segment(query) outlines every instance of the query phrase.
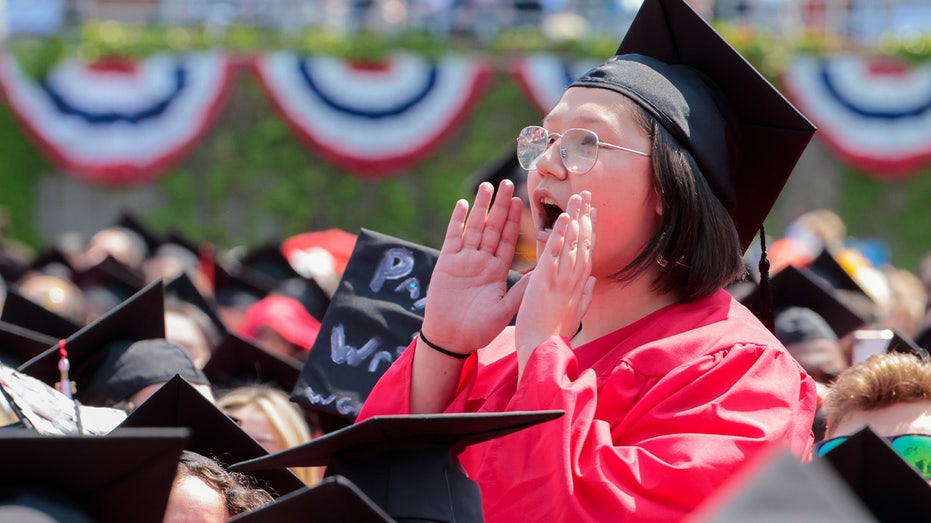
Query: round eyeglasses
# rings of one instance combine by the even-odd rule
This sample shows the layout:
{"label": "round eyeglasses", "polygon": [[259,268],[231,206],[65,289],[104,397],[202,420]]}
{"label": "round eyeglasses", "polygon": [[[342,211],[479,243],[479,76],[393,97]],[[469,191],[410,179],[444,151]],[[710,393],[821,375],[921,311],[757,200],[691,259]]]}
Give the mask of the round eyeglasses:
{"label": "round eyeglasses", "polygon": [[539,159],[554,142],[559,141],[559,152],[562,163],[569,172],[579,174],[587,173],[594,165],[597,159],[599,147],[624,151],[647,157],[651,154],[620,146],[602,142],[594,131],[580,128],[569,129],[563,133],[553,133],[540,126],[528,126],[521,130],[517,138],[517,155],[520,165],[525,169],[530,170],[535,168]]}

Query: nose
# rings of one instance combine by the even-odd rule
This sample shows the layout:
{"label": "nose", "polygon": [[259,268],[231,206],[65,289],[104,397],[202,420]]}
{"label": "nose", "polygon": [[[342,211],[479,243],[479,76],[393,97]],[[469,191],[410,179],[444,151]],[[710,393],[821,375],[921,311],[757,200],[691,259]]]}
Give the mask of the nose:
{"label": "nose", "polygon": [[561,180],[567,178],[568,172],[560,155],[560,150],[559,141],[557,140],[549,146],[537,160],[535,168],[538,174],[542,177],[553,177]]}

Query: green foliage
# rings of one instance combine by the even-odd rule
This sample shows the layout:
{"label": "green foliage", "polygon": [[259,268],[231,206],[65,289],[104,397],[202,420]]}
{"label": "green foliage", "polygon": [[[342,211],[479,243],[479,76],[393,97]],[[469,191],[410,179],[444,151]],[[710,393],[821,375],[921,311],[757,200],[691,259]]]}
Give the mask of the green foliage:
{"label": "green foliage", "polygon": [[42,173],[48,170],[47,163],[32,144],[26,140],[19,125],[15,121],[7,105],[0,103],[0,160],[0,204],[7,210],[10,222],[0,235],[10,237],[31,245],[40,244],[40,239],[34,227],[34,216],[41,211],[33,208],[37,185]]}

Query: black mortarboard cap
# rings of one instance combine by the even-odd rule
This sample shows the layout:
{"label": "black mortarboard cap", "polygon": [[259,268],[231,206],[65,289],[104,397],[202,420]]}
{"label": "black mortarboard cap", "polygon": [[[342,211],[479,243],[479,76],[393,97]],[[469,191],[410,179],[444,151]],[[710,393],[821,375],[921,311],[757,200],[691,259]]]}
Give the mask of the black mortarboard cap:
{"label": "black mortarboard cap", "polygon": [[56,344],[57,340],[53,337],[0,320],[0,363],[15,367],[35,357]]}
{"label": "black mortarboard cap", "polygon": [[320,437],[302,445],[267,456],[234,465],[232,469],[244,471],[297,466],[326,466],[328,476],[341,475],[353,482],[373,501],[393,518],[403,520],[465,523],[483,521],[480,490],[477,484],[466,476],[456,457],[466,446],[499,437],[561,416],[563,411],[536,411],[532,412],[508,412],[377,416]]}
{"label": "black mortarboard cap", "polygon": [[213,282],[215,299],[219,306],[231,306],[244,308],[268,295],[273,289],[268,278],[257,278],[253,271],[245,269],[235,261],[229,261],[215,258],[213,265]]}
{"label": "black mortarboard cap", "polygon": [[931,324],[930,324],[917,334],[915,338],[915,342],[918,346],[923,348],[931,352]]}
{"label": "black mortarboard cap", "polygon": [[186,273],[181,273],[165,285],[165,294],[166,298],[173,297],[179,300],[192,304],[204,313],[217,330],[218,333],[223,333],[227,330],[219,315],[214,298],[209,299],[202,294],[191,279]]}
{"label": "black mortarboard cap", "polygon": [[157,235],[152,231],[150,227],[141,220],[138,216],[131,212],[123,209],[114,224],[114,226],[127,229],[137,234],[144,242],[146,251],[143,257],[146,258],[153,253],[158,246],[160,242]]}
{"label": "black mortarboard cap", "polygon": [[82,326],[30,300],[12,289],[8,289],[4,305],[0,314],[0,320],[59,339],[67,338],[82,328]]}
{"label": "black mortarboard cap", "polygon": [[[323,320],[315,343],[310,352],[291,396],[292,401],[312,409],[353,421],[367,396],[379,378],[409,344],[421,326],[428,285],[439,251],[369,230],[363,229],[360,233],[341,280]],[[520,276],[512,271],[509,284],[516,282]]]}
{"label": "black mortarboard cap", "polygon": [[283,253],[279,244],[265,244],[251,251],[244,256],[241,261],[242,265],[246,268],[257,272],[263,277],[269,278],[273,282],[278,282],[287,279],[300,276],[291,265]]}
{"label": "black mortarboard cap", "polygon": [[3,282],[14,283],[20,279],[29,269],[28,260],[24,260],[0,250],[0,276]]}
{"label": "black mortarboard cap", "polygon": [[73,266],[67,256],[58,247],[51,247],[37,254],[29,265],[29,270],[51,275],[70,280],[74,278],[75,271]]}
{"label": "black mortarboard cap", "polygon": [[816,128],[697,13],[683,0],[645,0],[617,50],[616,57],[584,74],[571,85],[609,89],[627,96],[649,113],[692,154],[706,179],[733,218],[743,250],[751,244]]}
{"label": "black mortarboard cap", "polygon": [[[118,427],[188,427],[191,431],[190,441],[185,449],[214,459],[225,466],[238,462],[268,455],[267,451],[235,422],[206,398],[184,379],[178,376],[168,382],[140,405]],[[257,485],[276,497],[303,487],[304,483],[288,469],[262,471],[251,474],[258,481]]]}
{"label": "black mortarboard cap", "polygon": [[931,513],[931,487],[922,475],[900,457],[885,440],[869,428],[865,427],[845,441],[825,454],[822,459],[829,463],[848,486],[877,519],[885,522],[927,520]]}
{"label": "black mortarboard cap", "polygon": [[216,388],[233,388],[240,385],[259,383],[269,383],[288,393],[292,391],[301,371],[301,362],[283,358],[269,352],[255,344],[232,333],[226,333],[203,368],[204,373]]}
{"label": "black mortarboard cap", "polygon": [[896,352],[897,353],[912,354],[921,358],[929,358],[929,350],[919,344],[911,338],[895,329],[891,329],[892,333],[885,351],[888,353]]}
{"label": "black mortarboard cap", "polygon": [[[75,398],[83,402],[85,397],[94,393],[88,387],[101,366],[107,361],[110,347],[119,344],[125,349],[133,342],[164,337],[164,297],[162,280],[156,280],[122,303],[66,339],[65,347],[70,363],[69,378],[77,384]],[[61,380],[58,365],[60,359],[59,348],[55,346],[20,366],[18,370],[49,384]]]}
{"label": "black mortarboard cap", "polygon": [[863,523],[876,521],[830,466],[818,460],[804,464],[789,450],[778,443],[761,452],[733,476],[704,504],[700,507],[693,518],[693,523],[796,522],[830,522]]}
{"label": "black mortarboard cap", "polygon": [[308,519],[308,515],[312,514],[313,523],[389,523],[395,521],[381,509],[350,481],[341,476],[333,476],[325,479],[315,486],[302,489],[282,496],[270,504],[235,516],[230,519],[230,523],[305,523]]}
{"label": "black mortarboard cap", "polygon": [[[830,326],[837,338],[841,338],[864,324],[864,319],[838,299],[832,290],[806,269],[789,265],[773,276],[770,281],[773,310],[778,324],[780,314],[785,313],[792,314],[791,308],[809,309],[818,315]],[[764,304],[759,287],[740,301],[760,318],[768,304]],[[782,340],[786,344],[793,342]]]}
{"label": "black mortarboard cap", "polygon": [[520,166],[514,146],[510,145],[492,161],[484,165],[467,178],[466,183],[469,194],[475,194],[480,184],[484,182],[488,182],[492,184],[495,190],[496,196],[498,187],[501,181],[506,180],[511,180],[515,186],[519,186],[526,182],[527,178],[527,171]]}
{"label": "black mortarboard cap", "polygon": [[80,287],[84,294],[86,300],[92,308],[102,313],[122,302],[144,287],[145,280],[142,274],[120,262],[108,254],[102,261],[77,273],[74,278],[75,283]]}
{"label": "black mortarboard cap", "polygon": [[866,292],[843,267],[839,262],[827,249],[823,249],[806,267],[812,273],[832,288],[842,290],[850,291],[869,296]]}
{"label": "black mortarboard cap", "polygon": [[[76,514],[98,523],[122,523],[128,521],[143,523],[161,523],[178,466],[179,457],[187,439],[188,431],[183,429],[128,429],[113,432],[106,436],[43,436],[28,430],[14,430],[0,431],[0,445],[4,455],[0,465],[0,506],[12,501],[21,507],[20,514],[60,514],[65,510],[71,517],[59,521],[83,521],[72,517]],[[39,494],[29,501],[28,494]],[[16,499],[1,499],[12,494]]]}
{"label": "black mortarboard cap", "polygon": [[267,244],[256,249],[244,256],[241,262],[241,270],[250,274],[251,279],[258,282],[264,287],[270,288],[273,292],[297,299],[312,316],[319,320],[323,318],[330,301],[329,295],[311,278],[306,278],[296,271],[284,254],[279,244]]}

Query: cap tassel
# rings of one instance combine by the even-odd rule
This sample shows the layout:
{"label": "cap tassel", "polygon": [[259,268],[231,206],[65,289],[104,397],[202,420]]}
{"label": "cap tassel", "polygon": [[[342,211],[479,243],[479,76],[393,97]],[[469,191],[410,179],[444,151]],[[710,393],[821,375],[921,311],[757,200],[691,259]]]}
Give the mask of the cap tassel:
{"label": "cap tassel", "polygon": [[761,255],[758,267],[760,274],[760,283],[759,281],[760,295],[763,306],[761,310],[763,317],[759,318],[762,322],[771,332],[775,332],[774,323],[774,317],[769,276],[770,263],[767,257],[766,243],[765,238],[765,229],[761,224],[760,231]]}
{"label": "cap tassel", "polygon": [[207,242],[204,242],[199,245],[199,270],[206,278],[212,289],[215,284],[214,263],[215,262],[213,245]]}
{"label": "cap tassel", "polygon": [[58,363],[58,368],[60,372],[60,377],[59,388],[61,393],[65,395],[69,399],[73,399],[73,393],[69,376],[70,364],[66,347],[66,339],[60,339],[58,343],[59,349],[60,359]]}

